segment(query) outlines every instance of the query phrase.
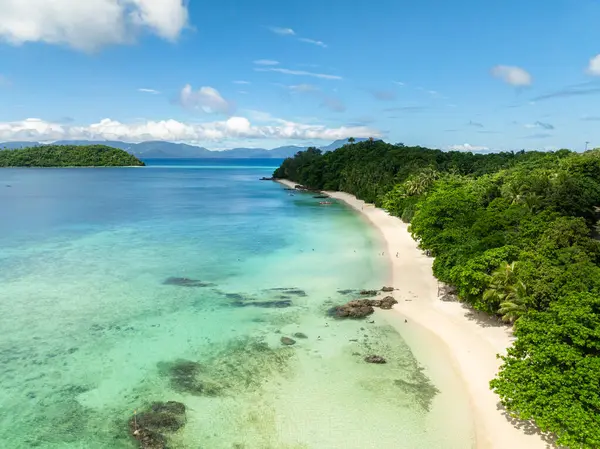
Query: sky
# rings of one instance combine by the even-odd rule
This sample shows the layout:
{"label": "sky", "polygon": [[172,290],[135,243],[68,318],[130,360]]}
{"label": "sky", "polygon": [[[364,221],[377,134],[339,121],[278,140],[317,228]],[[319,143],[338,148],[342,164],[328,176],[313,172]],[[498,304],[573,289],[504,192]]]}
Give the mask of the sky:
{"label": "sky", "polygon": [[376,137],[394,143],[470,151],[600,147],[600,0],[567,0],[483,2],[479,0],[368,0],[203,0],[0,0],[0,141],[51,141],[65,139],[122,140],[126,141],[165,140],[219,149],[238,147],[274,147],[284,145],[319,145],[350,137]]}

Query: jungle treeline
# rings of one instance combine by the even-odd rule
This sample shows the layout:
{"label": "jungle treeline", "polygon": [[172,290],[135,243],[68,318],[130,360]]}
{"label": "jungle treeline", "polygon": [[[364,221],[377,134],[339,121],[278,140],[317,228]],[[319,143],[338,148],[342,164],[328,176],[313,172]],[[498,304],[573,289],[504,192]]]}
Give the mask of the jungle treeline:
{"label": "jungle treeline", "polygon": [[454,287],[460,300],[513,324],[516,341],[503,358],[503,365],[490,386],[499,396],[504,407],[515,417],[533,421],[541,429],[555,434],[558,445],[573,448],[600,448],[600,242],[596,238],[600,201],[600,149],[579,153],[566,150],[547,152],[526,151],[480,154],[393,145],[380,141],[368,141],[348,145],[324,154],[313,147],[285,160],[274,173],[275,178],[286,178],[314,189],[345,191],[381,207],[410,224],[410,231],[422,249],[434,256],[433,271],[439,280]]}
{"label": "jungle treeline", "polygon": [[144,163],[132,155],[123,150],[103,145],[41,145],[20,149],[0,151],[0,167],[95,167],[118,166],[143,166]]}

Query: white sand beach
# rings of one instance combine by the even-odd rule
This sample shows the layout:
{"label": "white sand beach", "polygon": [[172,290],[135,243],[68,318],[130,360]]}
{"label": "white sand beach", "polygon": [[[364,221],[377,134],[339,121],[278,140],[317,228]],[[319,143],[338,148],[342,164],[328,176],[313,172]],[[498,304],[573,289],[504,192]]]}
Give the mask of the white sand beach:
{"label": "white sand beach", "polygon": [[[412,326],[419,326],[433,335],[448,355],[453,364],[453,368],[464,382],[471,406],[475,429],[476,449],[533,449],[550,447],[537,433],[518,428],[508,420],[499,406],[498,398],[489,388],[489,382],[495,375],[501,363],[495,354],[503,354],[511,344],[513,339],[510,329],[494,320],[470,310],[458,302],[449,302],[438,299],[438,282],[432,272],[432,258],[426,256],[419,248],[408,232],[408,225],[384,211],[349,194],[341,192],[325,192],[331,197],[344,202],[359,212],[381,233],[386,250],[384,256],[389,258],[391,269],[390,285],[397,289],[393,294],[399,302],[393,310],[404,319],[389,320],[402,334]],[[297,184],[284,180],[278,181],[291,188]],[[419,352],[415,350],[415,355],[419,360]]]}

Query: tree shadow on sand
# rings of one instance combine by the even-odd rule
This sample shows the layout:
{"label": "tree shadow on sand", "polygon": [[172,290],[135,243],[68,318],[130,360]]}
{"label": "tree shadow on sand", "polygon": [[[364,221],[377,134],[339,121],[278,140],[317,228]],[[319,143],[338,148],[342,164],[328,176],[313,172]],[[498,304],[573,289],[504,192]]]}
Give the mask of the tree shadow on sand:
{"label": "tree shadow on sand", "polygon": [[536,426],[533,421],[522,420],[515,417],[510,414],[500,402],[497,403],[497,408],[507,420],[514,427],[527,435],[538,435],[542,441],[546,444],[546,449],[567,449],[556,445],[556,437],[553,433],[544,432]]}
{"label": "tree shadow on sand", "polygon": [[438,286],[438,300],[445,302],[455,302],[460,304],[464,312],[464,316],[471,321],[475,321],[480,326],[485,328],[494,327],[503,327],[509,330],[509,325],[503,322],[500,318],[478,310],[473,309],[470,305],[459,300],[454,287],[439,283]]}
{"label": "tree shadow on sand", "polygon": [[511,327],[503,322],[500,318],[490,315],[487,313],[470,308],[467,304],[462,303],[461,306],[465,312],[464,316],[470,321],[474,321],[480,326],[486,328],[493,327],[497,327],[506,328],[507,330]]}

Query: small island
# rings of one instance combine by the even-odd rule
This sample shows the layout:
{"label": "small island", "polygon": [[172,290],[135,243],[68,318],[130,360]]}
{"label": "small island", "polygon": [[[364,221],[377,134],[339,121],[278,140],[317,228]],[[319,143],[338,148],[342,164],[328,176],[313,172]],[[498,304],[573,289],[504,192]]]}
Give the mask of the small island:
{"label": "small island", "polygon": [[145,166],[144,162],[123,150],[103,145],[40,145],[21,149],[0,151],[0,167],[104,167]]}

